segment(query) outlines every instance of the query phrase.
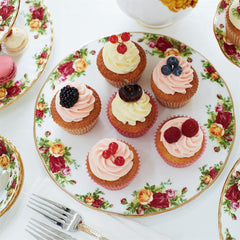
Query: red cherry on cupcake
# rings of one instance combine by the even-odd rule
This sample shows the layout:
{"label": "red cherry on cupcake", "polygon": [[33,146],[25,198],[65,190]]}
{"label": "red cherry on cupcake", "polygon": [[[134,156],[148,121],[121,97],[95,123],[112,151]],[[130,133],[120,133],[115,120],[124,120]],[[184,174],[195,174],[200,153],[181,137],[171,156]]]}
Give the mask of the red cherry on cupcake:
{"label": "red cherry on cupcake", "polygon": [[108,151],[109,151],[111,155],[115,154],[118,148],[118,144],[116,142],[112,142],[109,144]]}
{"label": "red cherry on cupcake", "polygon": [[123,32],[121,35],[122,42],[123,41],[129,41],[130,39],[130,33],[126,32]]}
{"label": "red cherry on cupcake", "polygon": [[199,130],[199,126],[197,121],[191,118],[187,120],[182,124],[182,134],[187,137],[192,137],[196,135]]}
{"label": "red cherry on cupcake", "polygon": [[167,142],[171,144],[172,143],[176,142],[180,139],[181,135],[181,132],[179,128],[175,127],[171,127],[167,129],[164,133],[164,137]]}
{"label": "red cherry on cupcake", "polygon": [[125,161],[125,159],[121,156],[119,156],[115,158],[114,163],[115,165],[120,166],[124,165]]}
{"label": "red cherry on cupcake", "polygon": [[123,54],[127,51],[127,47],[124,43],[120,43],[117,47],[117,49],[118,53]]}
{"label": "red cherry on cupcake", "polygon": [[118,41],[118,39],[117,35],[112,35],[109,37],[109,41],[114,44],[115,43],[119,42]]}

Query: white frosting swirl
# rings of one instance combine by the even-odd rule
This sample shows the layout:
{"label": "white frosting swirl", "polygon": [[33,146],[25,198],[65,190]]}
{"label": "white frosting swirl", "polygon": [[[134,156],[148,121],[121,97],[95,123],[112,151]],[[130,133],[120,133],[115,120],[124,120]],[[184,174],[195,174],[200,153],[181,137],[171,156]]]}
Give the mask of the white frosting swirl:
{"label": "white frosting swirl", "polygon": [[115,117],[120,121],[125,124],[127,123],[132,126],[136,125],[136,121],[144,122],[146,118],[149,114],[151,111],[152,106],[150,102],[150,98],[146,93],[145,95],[144,91],[141,97],[138,101],[132,102],[126,102],[121,99],[118,93],[116,95],[111,104],[112,108],[112,112]]}
{"label": "white frosting swirl", "polygon": [[[239,0],[234,0],[231,5],[229,11],[229,18],[232,23],[236,28],[240,30],[240,15],[239,17],[237,16],[236,15],[237,8],[240,4],[239,5]],[[234,13],[235,11],[235,15]]]}
{"label": "white frosting swirl", "polygon": [[123,43],[127,46],[127,50],[124,54],[118,53],[117,49],[118,43],[114,44],[109,41],[110,42],[107,42],[103,48],[103,50],[102,54],[104,63],[107,68],[111,71],[118,74],[123,74],[128,73],[134,71],[137,67],[140,61],[139,51],[133,42],[131,40]]}

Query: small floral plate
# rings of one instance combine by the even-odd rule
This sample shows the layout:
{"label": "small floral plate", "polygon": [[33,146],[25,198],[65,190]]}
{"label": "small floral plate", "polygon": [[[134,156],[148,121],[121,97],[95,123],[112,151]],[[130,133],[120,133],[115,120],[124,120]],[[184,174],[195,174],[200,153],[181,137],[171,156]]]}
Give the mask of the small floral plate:
{"label": "small floral plate", "polygon": [[219,204],[219,210],[218,208],[219,214],[219,229],[220,239],[223,240],[235,240],[240,239],[239,223],[240,219],[240,159],[238,159],[233,167],[229,173],[222,190],[221,196]]}
{"label": "small floral plate", "polygon": [[0,199],[0,216],[1,216],[10,209],[11,206],[13,205],[17,198],[21,190],[24,178],[24,170],[22,162],[21,157],[16,148],[10,141],[5,138],[1,136],[0,137],[0,168],[9,172],[10,176],[9,180],[3,192],[1,192]]}
{"label": "small floral plate", "polygon": [[[27,46],[23,53],[19,55],[15,56],[11,56],[16,63],[17,67],[17,73],[15,78],[11,81],[0,86],[0,110],[6,107],[17,100],[26,93],[38,79],[45,68],[51,53],[53,41],[53,28],[51,19],[47,8],[44,4],[42,0],[28,0],[23,2],[22,0],[17,19],[14,26],[20,26],[25,28],[28,33],[29,37],[29,41]],[[0,53],[0,55],[7,54],[4,48],[4,42],[3,45],[3,49]]]}
{"label": "small floral plate", "polygon": [[228,6],[232,1],[233,0],[221,0],[219,4],[218,5],[214,19],[214,23],[213,27],[214,33],[220,48],[227,59],[237,66],[240,67],[240,47],[236,46],[229,41],[226,36],[225,24],[225,20],[226,10]]}
{"label": "small floral plate", "polygon": [[14,24],[17,17],[20,6],[20,0],[0,0],[0,43],[2,42],[9,32]]}
{"label": "small floral plate", "polygon": [[[150,85],[150,78],[153,69],[160,59],[171,54],[181,56],[191,63],[199,77],[199,89],[191,101],[181,109],[168,109],[158,105],[159,114],[156,122],[146,134],[138,138],[126,138],[119,134],[111,125],[108,120],[106,110],[109,99],[117,89],[110,85],[100,74],[96,65],[96,56],[107,40],[108,36],[89,43],[70,54],[55,67],[40,91],[35,104],[34,137],[37,150],[44,165],[51,178],[62,189],[84,205],[109,213],[127,216],[144,216],[161,213],[174,209],[192,201],[211,185],[218,177],[222,171],[227,161],[232,148],[235,137],[235,118],[232,97],[224,81],[211,63],[199,53],[185,44],[170,37],[156,34],[132,32],[131,39],[141,45],[147,54],[147,65],[139,83],[147,92],[152,93]],[[92,181],[88,175],[85,164],[88,152],[95,143],[102,138],[110,137],[130,142],[137,150],[140,157],[141,165],[139,173],[129,186],[119,191],[110,191],[103,188]],[[154,142],[155,133],[160,123],[174,115],[187,115],[196,119],[201,125],[206,133],[207,145],[205,151],[199,160],[191,166],[182,169],[168,166],[158,154]],[[51,101],[56,92],[65,84],[73,81],[81,81],[92,87],[99,93],[102,103],[102,110],[96,125],[90,132],[78,136],[67,133],[54,123],[51,117],[50,106]]]}

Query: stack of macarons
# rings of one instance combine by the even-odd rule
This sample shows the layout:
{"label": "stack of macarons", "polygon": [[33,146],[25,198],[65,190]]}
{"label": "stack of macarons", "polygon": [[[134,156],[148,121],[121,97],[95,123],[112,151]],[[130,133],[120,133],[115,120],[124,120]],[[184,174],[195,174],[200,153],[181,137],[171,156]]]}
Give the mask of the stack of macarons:
{"label": "stack of macarons", "polygon": [[17,71],[17,67],[15,62],[14,61],[10,56],[6,55],[1,55],[0,58],[0,83],[1,85],[10,81],[15,77]]}

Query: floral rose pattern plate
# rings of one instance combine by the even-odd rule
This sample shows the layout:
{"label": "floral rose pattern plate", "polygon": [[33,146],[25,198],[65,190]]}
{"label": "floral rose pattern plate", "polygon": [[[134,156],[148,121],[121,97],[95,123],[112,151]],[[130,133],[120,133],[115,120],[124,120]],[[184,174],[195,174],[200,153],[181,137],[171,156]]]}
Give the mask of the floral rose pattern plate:
{"label": "floral rose pattern plate", "polygon": [[0,42],[2,42],[2,41],[11,29],[17,17],[20,5],[20,0],[0,0]]}
{"label": "floral rose pattern plate", "polygon": [[[20,26],[25,28],[28,33],[29,37],[29,41],[27,46],[23,53],[19,55],[15,56],[11,56],[17,64],[17,73],[15,78],[9,82],[2,85],[0,85],[0,109],[2,109],[9,105],[18,99],[25,94],[38,79],[45,68],[49,58],[52,49],[53,39],[53,28],[49,13],[47,8],[41,0],[28,0],[26,1],[22,1],[20,6],[19,13],[14,26]],[[0,53],[0,55],[8,54],[4,47],[4,42],[2,48],[3,49]]]}
{"label": "floral rose pattern plate", "polygon": [[229,173],[222,190],[221,196],[219,204],[219,229],[220,239],[223,240],[235,240],[240,239],[239,225],[240,217],[240,159],[238,159],[233,167]]}
{"label": "floral rose pattern plate", "polygon": [[[119,134],[110,124],[107,117],[106,109],[109,99],[117,89],[110,85],[99,73],[96,64],[96,57],[99,51],[108,40],[108,36],[94,41],[78,49],[61,61],[53,70],[40,91],[35,104],[34,137],[36,146],[41,159],[47,171],[53,180],[66,192],[85,205],[109,213],[120,214],[125,216],[132,215],[148,215],[160,213],[177,208],[194,199],[214,182],[222,171],[228,159],[235,137],[235,118],[231,95],[224,81],[211,63],[198,52],[181,42],[170,37],[153,34],[132,32],[131,40],[138,42],[144,49],[147,55],[147,65],[139,83],[145,90],[151,93],[150,80],[152,70],[160,59],[170,54],[180,55],[190,62],[196,70],[199,77],[199,89],[189,104],[180,109],[167,109],[158,104],[158,118],[153,127],[144,136],[137,138],[126,138]],[[137,150],[140,156],[141,166],[139,173],[129,186],[119,191],[110,191],[99,186],[90,179],[86,170],[86,158],[89,150],[99,139],[111,137],[126,141],[133,145]],[[180,114],[187,115],[197,119],[204,129],[207,137],[207,147],[201,158],[191,166],[181,169],[172,167],[166,164],[157,153],[154,142],[155,133],[160,123],[170,116]],[[67,133],[54,123],[51,117],[50,104],[55,93],[65,84],[73,81],[81,81],[91,86],[99,93],[102,103],[102,110],[97,123],[91,131],[83,135],[78,136]],[[208,94],[205,93],[208,88]]]}
{"label": "floral rose pattern plate", "polygon": [[2,216],[6,211],[10,209],[10,208],[16,200],[21,190],[23,182],[24,176],[24,171],[22,162],[21,157],[16,148],[10,141],[5,138],[1,136],[0,137],[0,169],[5,170],[9,172],[10,176],[9,180],[4,190],[0,192],[0,216]]}
{"label": "floral rose pattern plate", "polygon": [[232,1],[233,0],[221,0],[219,4],[218,5],[214,19],[214,23],[213,27],[214,33],[220,48],[227,59],[237,66],[240,67],[240,47],[236,46],[229,41],[226,36],[225,24],[225,20],[226,10],[228,6]]}

